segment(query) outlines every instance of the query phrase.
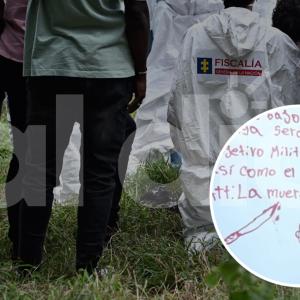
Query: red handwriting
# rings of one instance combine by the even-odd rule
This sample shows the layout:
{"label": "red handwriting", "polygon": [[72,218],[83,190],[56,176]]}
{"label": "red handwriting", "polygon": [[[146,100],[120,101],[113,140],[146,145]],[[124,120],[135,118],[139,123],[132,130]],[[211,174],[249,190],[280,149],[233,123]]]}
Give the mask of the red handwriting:
{"label": "red handwriting", "polygon": [[213,197],[215,201],[218,200],[223,199],[225,197],[228,201],[229,197],[230,189],[227,184],[225,187],[217,186],[215,188],[213,193],[212,194]]}
{"label": "red handwriting", "polygon": [[254,168],[250,168],[246,166],[242,166],[240,169],[240,175],[243,177],[255,178],[256,177],[272,177],[276,175],[276,170],[268,167],[255,169]]}
{"label": "red handwriting", "polygon": [[[236,147],[231,147],[233,146],[228,145],[225,150],[225,158],[239,157],[253,157],[260,158],[264,157],[265,151],[263,148],[261,148],[250,146],[240,145]],[[300,157],[300,147],[298,146],[294,146],[290,147],[278,145],[274,145],[270,147],[270,158],[292,157],[296,158]]]}
{"label": "red handwriting", "polygon": [[254,188],[245,188],[242,184],[238,184],[236,189],[236,185],[231,187],[227,185],[223,186],[216,186],[213,191],[212,194],[214,201],[221,200],[238,200],[257,199],[261,199],[264,197],[261,195],[266,195],[267,198],[272,200],[277,199],[285,199],[283,200],[292,199],[300,199],[300,190],[295,189],[291,189],[283,190],[276,188],[269,188],[265,189],[263,194],[260,193],[260,191]]}
{"label": "red handwriting", "polygon": [[300,225],[299,223],[299,227],[295,234],[295,236],[298,240],[300,243]]}
{"label": "red handwriting", "polygon": [[300,115],[298,114],[290,114],[286,111],[288,110],[284,110],[280,112],[274,112],[276,113],[269,112],[267,115],[268,120],[280,120],[284,122],[285,124],[289,124],[293,123],[298,124],[300,123]]}
{"label": "red handwriting", "polygon": [[263,135],[257,127],[253,126],[246,126],[244,127],[243,127],[241,131],[242,131],[242,134],[247,136],[251,134],[254,135],[256,135],[263,136]]}
{"label": "red handwriting", "polygon": [[233,174],[234,165],[228,166],[224,165],[220,165],[217,170],[216,173],[217,174],[221,174],[219,175],[225,176],[229,175],[229,176]]}
{"label": "red handwriting", "polygon": [[267,195],[268,199],[280,198],[281,199],[300,199],[300,190],[295,189],[281,190],[277,188],[273,188],[271,189],[267,189]]}
{"label": "red handwriting", "polygon": [[262,199],[262,197],[257,189],[253,188],[245,188],[240,184],[239,183],[237,187],[237,191],[234,195],[232,191],[236,191],[235,186],[229,187],[228,185],[222,186],[216,186],[212,192],[212,196],[214,200],[215,201],[225,199],[223,200],[235,199],[239,200],[243,199]]}
{"label": "red handwriting", "polygon": [[[243,177],[254,178],[258,178],[263,177],[267,178],[269,177],[273,177],[277,175],[277,171],[275,169],[267,167],[259,168],[251,168],[246,166],[242,166],[239,170],[239,175]],[[235,165],[225,166],[227,165],[220,165],[215,173],[215,174],[225,176],[230,176],[234,174],[234,169]],[[295,178],[295,168],[287,168],[283,170],[283,175],[288,178]]]}
{"label": "red handwriting", "polygon": [[286,168],[284,171],[284,176],[290,178],[294,178],[295,176],[295,169],[293,168]]}
{"label": "red handwriting", "polygon": [[251,146],[240,145],[237,147],[231,147],[229,144],[225,150],[225,157],[228,158],[240,156],[245,156],[258,157],[260,158],[264,156],[264,149]]}
{"label": "red handwriting", "polygon": [[254,188],[246,189],[245,191],[240,183],[238,186],[238,199],[250,199],[259,198],[261,199],[262,197],[258,191],[258,190]]}
{"label": "red handwriting", "polygon": [[[266,209],[247,224],[238,230],[232,233],[228,236],[225,239],[226,244],[229,245],[235,242],[240,238],[244,236],[254,232],[260,228],[275,216],[276,212],[278,212],[281,208],[280,202],[278,202]],[[277,215],[274,221],[278,221],[279,219],[279,215]]]}
{"label": "red handwriting", "polygon": [[299,129],[291,128],[283,128],[279,125],[276,125],[274,128],[274,136],[284,136],[295,137],[300,138],[300,131]]}
{"label": "red handwriting", "polygon": [[300,153],[299,148],[298,146],[289,147],[283,146],[274,145],[276,146],[272,146],[270,156],[273,160],[273,158],[292,157],[296,158],[300,157]]}

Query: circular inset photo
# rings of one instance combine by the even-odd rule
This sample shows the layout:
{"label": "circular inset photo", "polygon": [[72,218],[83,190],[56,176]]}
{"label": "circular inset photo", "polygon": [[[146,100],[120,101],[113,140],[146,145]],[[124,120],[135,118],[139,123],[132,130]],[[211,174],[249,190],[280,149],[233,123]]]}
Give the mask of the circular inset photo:
{"label": "circular inset photo", "polygon": [[235,132],[223,148],[214,166],[210,186],[210,201],[212,217],[217,231],[225,247],[237,262],[253,274],[272,283],[293,287],[300,287],[300,269],[299,265],[300,251],[300,106],[292,105],[278,108],[268,111],[252,119]]}

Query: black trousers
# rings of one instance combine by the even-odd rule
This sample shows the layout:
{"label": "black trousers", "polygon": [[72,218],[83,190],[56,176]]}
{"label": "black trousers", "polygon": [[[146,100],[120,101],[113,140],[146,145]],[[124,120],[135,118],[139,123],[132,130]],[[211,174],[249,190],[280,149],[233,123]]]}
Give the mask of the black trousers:
{"label": "black trousers", "polygon": [[[80,201],[78,209],[78,221],[76,265],[77,269],[83,268],[92,271],[96,266],[103,249],[106,228],[109,220],[116,184],[115,176],[120,150],[125,139],[128,113],[127,105],[132,96],[133,88],[132,78],[118,79],[93,79],[54,77],[30,77],[28,81],[28,113],[27,126],[44,125],[46,130],[45,158],[40,154],[42,145],[35,132],[27,129],[27,136],[28,146],[23,189],[25,202],[22,208],[22,213],[20,237],[20,258],[25,263],[36,265],[41,262],[43,245],[51,212],[53,199],[53,189],[59,182],[59,175],[61,171],[64,151],[68,144],[70,135],[75,121],[80,123],[83,140],[81,151],[82,156]],[[83,103],[80,109],[80,99],[79,95],[83,95]]]}
{"label": "black trousers", "polygon": [[[119,216],[120,206],[120,202],[123,190],[123,185],[128,165],[129,158],[133,143],[135,135],[136,127],[136,123],[128,113],[127,117],[125,129],[125,140],[122,148],[122,152],[120,157],[115,176],[115,180],[116,184],[113,200],[110,216],[108,224],[109,230],[112,230],[112,234],[118,227]],[[110,238],[110,235],[107,235],[108,239]]]}
{"label": "black trousers", "polygon": [[[13,258],[16,258],[18,247],[18,238],[20,218],[20,201],[18,204],[15,199],[21,199],[21,185],[22,177],[17,175],[19,171],[19,160],[23,162],[25,153],[24,149],[26,149],[25,140],[20,141],[18,138],[18,131],[24,132],[26,124],[26,110],[27,106],[26,93],[26,85],[25,80],[22,75],[23,67],[22,63],[19,63],[0,56],[0,110],[1,112],[2,102],[4,98],[4,92],[6,92],[8,96],[8,103],[12,129],[14,149],[18,154],[18,158],[14,155],[12,156],[7,177],[6,194],[7,206],[9,225],[9,237],[13,245],[12,254]],[[14,188],[8,184],[14,181]]]}

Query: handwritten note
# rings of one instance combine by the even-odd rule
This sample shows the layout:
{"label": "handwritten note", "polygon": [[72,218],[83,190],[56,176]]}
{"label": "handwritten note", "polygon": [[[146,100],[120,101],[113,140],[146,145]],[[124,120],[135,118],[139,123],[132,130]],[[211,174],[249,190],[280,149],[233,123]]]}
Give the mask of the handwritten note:
{"label": "handwritten note", "polygon": [[293,266],[292,261],[300,257],[300,165],[300,106],[287,106],[268,111],[258,116],[240,128],[227,143],[222,150],[213,170],[210,190],[211,210],[215,226],[227,250],[244,266],[257,275],[272,282],[292,286],[300,286],[300,269]]}

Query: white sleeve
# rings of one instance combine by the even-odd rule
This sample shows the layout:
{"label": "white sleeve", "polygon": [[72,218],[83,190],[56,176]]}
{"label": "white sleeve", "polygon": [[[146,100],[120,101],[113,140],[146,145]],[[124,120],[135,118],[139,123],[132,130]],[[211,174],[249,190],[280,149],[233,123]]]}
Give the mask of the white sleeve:
{"label": "white sleeve", "polygon": [[182,96],[187,93],[186,89],[186,84],[185,71],[188,67],[187,62],[190,60],[186,57],[190,54],[188,49],[191,49],[191,36],[188,30],[184,39],[182,48],[179,55],[177,64],[173,81],[171,91],[171,95],[169,103],[168,116],[168,121],[171,125],[181,129],[180,125],[181,121],[180,114],[182,102]]}
{"label": "white sleeve", "polygon": [[185,37],[181,51],[179,56],[171,91],[171,93],[168,110],[168,121],[170,125],[170,132],[172,140],[177,151],[182,153],[186,150],[182,149],[185,148],[183,135],[182,128],[183,122],[182,118],[183,112],[183,98],[187,93],[186,76],[186,72],[189,67],[189,60],[190,50],[192,46],[192,38],[189,30]]}
{"label": "white sleeve", "polygon": [[152,31],[153,26],[153,22],[155,10],[155,8],[157,4],[157,0],[143,0],[147,2],[149,13],[150,21],[150,25]]}

